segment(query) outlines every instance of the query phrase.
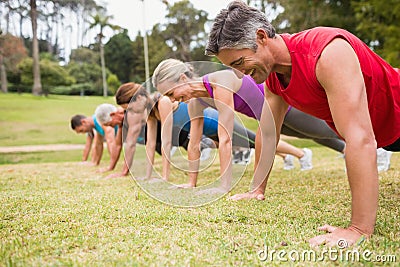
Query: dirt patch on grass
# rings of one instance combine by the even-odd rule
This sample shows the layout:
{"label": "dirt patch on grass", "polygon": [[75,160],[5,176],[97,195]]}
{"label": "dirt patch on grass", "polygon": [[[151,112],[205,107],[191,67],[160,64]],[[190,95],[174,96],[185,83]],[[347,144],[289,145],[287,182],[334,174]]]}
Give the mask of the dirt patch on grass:
{"label": "dirt patch on grass", "polygon": [[24,152],[28,152],[49,151],[57,151],[76,150],[80,150],[84,148],[84,144],[48,144],[46,145],[36,145],[22,146],[18,146],[0,147],[0,153],[9,153]]}

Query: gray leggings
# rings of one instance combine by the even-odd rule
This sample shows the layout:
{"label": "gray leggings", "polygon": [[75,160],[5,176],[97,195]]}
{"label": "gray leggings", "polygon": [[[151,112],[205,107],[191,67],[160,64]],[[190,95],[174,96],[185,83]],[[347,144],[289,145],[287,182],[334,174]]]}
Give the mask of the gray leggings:
{"label": "gray leggings", "polygon": [[292,107],[287,113],[282,126],[281,133],[285,135],[290,136],[301,138],[310,139],[322,145],[330,148],[339,152],[343,151],[345,147],[345,142],[328,126],[326,122],[313,116],[307,114]]}
{"label": "gray leggings", "polygon": [[[233,134],[232,141],[232,145],[234,146],[246,148],[255,148],[255,142],[256,134],[250,130],[246,128],[240,123],[235,119],[234,122]],[[219,135],[215,135],[213,136],[206,136],[217,142],[219,141],[218,136]]]}

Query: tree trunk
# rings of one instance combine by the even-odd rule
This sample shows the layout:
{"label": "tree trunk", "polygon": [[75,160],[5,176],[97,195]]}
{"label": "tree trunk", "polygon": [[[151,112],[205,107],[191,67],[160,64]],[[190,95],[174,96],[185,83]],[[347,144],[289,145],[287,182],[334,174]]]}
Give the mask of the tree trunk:
{"label": "tree trunk", "polygon": [[0,54],[0,74],[1,90],[3,93],[7,93],[8,91],[8,85],[6,71],[5,65],[3,63],[3,55]]}
{"label": "tree trunk", "polygon": [[107,97],[107,93],[108,89],[107,87],[106,72],[105,62],[104,55],[104,48],[101,41],[101,37],[99,41],[100,48],[100,52],[101,64],[102,71],[103,89],[103,96],[106,97]]}
{"label": "tree trunk", "polygon": [[42,93],[42,88],[40,72],[39,57],[39,48],[37,36],[37,11],[36,0],[30,0],[31,10],[31,16],[32,28],[33,36],[32,47],[33,69],[33,78],[34,82],[33,83],[32,94],[35,95],[41,95]]}
{"label": "tree trunk", "polygon": [[19,28],[20,33],[19,35],[22,40],[23,38],[23,24],[24,16],[21,14],[20,13]]}

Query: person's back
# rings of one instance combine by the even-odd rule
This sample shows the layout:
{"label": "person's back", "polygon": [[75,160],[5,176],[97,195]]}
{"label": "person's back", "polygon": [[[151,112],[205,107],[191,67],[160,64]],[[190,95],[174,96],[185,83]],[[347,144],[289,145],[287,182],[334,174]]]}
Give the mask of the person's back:
{"label": "person's back", "polygon": [[[206,108],[203,113],[204,117],[203,134],[206,136],[218,136],[218,111],[211,108]],[[184,102],[179,102],[177,109],[173,113],[173,125],[188,132],[190,131],[190,118],[188,110],[188,104]]]}
{"label": "person's back", "polygon": [[[250,76],[246,75],[241,79],[242,83],[240,88],[234,93],[233,97],[235,110],[249,117],[254,118],[258,120],[261,118],[261,113],[264,101],[264,89],[262,84],[256,84]],[[210,82],[209,75],[205,75],[203,78],[203,83],[209,94],[211,98],[214,98],[213,87],[214,86],[212,82]],[[218,72],[215,73],[218,75]],[[224,70],[225,72],[228,70]],[[229,70],[229,72],[233,72]]]}
{"label": "person's back", "polygon": [[316,64],[324,48],[335,38],[341,38],[346,40],[353,48],[359,60],[368,98],[368,106],[371,119],[378,146],[385,146],[391,144],[400,137],[400,77],[397,71],[375,53],[358,38],[347,31],[336,28],[318,27],[292,35],[286,34],[280,35],[285,42],[290,52],[292,63],[292,73],[290,82],[288,86],[284,87],[279,80],[276,73],[271,73],[266,82],[267,86],[272,92],[282,96],[286,102],[303,111],[326,121],[335,130],[331,113],[326,94],[315,75]]}

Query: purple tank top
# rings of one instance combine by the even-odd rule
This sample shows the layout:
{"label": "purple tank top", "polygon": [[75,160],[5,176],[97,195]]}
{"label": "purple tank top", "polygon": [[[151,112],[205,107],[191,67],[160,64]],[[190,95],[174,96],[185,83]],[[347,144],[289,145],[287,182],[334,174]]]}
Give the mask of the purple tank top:
{"label": "purple tank top", "polygon": [[[235,111],[256,119],[260,121],[264,100],[264,91],[263,84],[256,84],[254,80],[250,76],[246,75],[242,79],[242,84],[239,90],[233,95]],[[207,74],[203,78],[203,83],[209,94],[211,98],[214,98],[213,89],[210,83]]]}

